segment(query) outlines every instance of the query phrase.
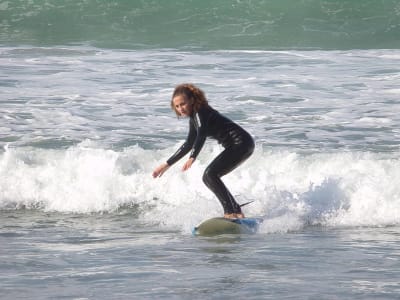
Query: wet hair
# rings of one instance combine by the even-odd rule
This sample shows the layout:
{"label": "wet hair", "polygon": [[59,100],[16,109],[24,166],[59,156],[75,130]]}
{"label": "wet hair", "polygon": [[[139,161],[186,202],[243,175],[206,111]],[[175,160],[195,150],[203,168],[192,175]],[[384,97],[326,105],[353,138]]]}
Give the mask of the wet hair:
{"label": "wet hair", "polygon": [[177,85],[172,95],[171,102],[171,108],[174,110],[179,118],[179,114],[175,108],[173,101],[174,97],[182,95],[185,96],[187,100],[189,100],[193,106],[193,111],[197,113],[200,109],[200,108],[205,106],[209,106],[209,105],[204,92],[199,88],[192,84],[188,83]]}

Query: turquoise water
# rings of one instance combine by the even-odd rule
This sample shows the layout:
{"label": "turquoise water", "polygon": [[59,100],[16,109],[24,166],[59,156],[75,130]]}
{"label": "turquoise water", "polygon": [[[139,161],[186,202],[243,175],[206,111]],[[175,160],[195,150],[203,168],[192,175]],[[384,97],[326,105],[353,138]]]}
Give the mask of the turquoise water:
{"label": "turquoise water", "polygon": [[28,0],[0,1],[0,44],[30,44],[46,46],[82,43],[98,47],[140,49],[145,48],[225,49],[252,49],[267,50],[290,49],[391,49],[400,47],[400,3],[396,0],[366,0],[362,1],[342,0],[309,0],[295,1],[289,0],[203,1],[166,1],[126,0],[122,1],[86,0],[33,0]]}
{"label": "turquoise water", "polygon": [[[0,1],[0,299],[231,299],[394,299],[399,295],[400,173],[400,92],[399,1],[56,1]],[[183,82],[194,82],[204,90],[212,106],[245,127],[255,139],[256,147],[254,155],[224,180],[240,203],[256,200],[244,208],[244,214],[264,219],[257,234],[204,238],[191,236],[192,227],[205,219],[222,215],[222,207],[200,180],[206,166],[222,149],[209,139],[191,170],[183,174],[180,162],[156,181],[151,177],[152,170],[174,152],[187,135],[187,119],[177,119],[168,105],[174,86]]]}

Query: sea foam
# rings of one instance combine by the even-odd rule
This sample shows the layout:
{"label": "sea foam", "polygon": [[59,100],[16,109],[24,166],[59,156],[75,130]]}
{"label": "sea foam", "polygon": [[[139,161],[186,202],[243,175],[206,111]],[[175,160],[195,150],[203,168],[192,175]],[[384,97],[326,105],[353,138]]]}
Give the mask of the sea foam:
{"label": "sea foam", "polygon": [[[173,152],[177,146],[161,150],[147,150],[135,145],[120,151],[99,148],[94,142],[86,141],[67,149],[7,148],[0,155],[0,209],[36,209],[68,213],[113,213],[124,207],[135,207],[137,216],[145,221],[184,229],[196,224],[206,218],[222,215],[222,208],[215,196],[205,187],[201,180],[202,173],[207,165],[222,149],[214,143],[205,148],[190,170],[182,172],[180,168],[183,160],[170,168],[161,178],[153,179],[151,175],[153,169]],[[240,203],[255,200],[243,209],[246,215],[265,218],[261,232],[276,232],[296,230],[308,225],[329,226],[384,226],[398,224],[400,212],[400,164],[399,159],[387,158],[382,154],[353,152],[304,154],[287,151],[267,150],[258,145],[254,155],[240,167],[223,178],[225,182]]]}

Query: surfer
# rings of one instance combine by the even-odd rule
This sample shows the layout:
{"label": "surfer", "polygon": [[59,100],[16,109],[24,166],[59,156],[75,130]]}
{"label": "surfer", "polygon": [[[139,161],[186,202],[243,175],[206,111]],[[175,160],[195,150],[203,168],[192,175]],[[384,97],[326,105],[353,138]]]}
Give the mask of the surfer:
{"label": "surfer", "polygon": [[156,168],[152,174],[154,178],[160,177],[171,166],[183,157],[190,152],[190,156],[183,166],[181,171],[185,171],[190,168],[203,147],[207,137],[211,137],[217,140],[225,148],[208,166],[205,171],[202,179],[205,184],[216,196],[223,206],[225,218],[245,218],[241,208],[223,182],[220,178],[236,168],[252,154],[254,150],[254,142],[250,134],[237,124],[221,114],[210,106],[203,91],[192,84],[181,84],[176,87],[173,93],[171,101],[171,107],[175,112],[178,117],[189,117],[189,132],[186,140],[183,144],[167,161]]}

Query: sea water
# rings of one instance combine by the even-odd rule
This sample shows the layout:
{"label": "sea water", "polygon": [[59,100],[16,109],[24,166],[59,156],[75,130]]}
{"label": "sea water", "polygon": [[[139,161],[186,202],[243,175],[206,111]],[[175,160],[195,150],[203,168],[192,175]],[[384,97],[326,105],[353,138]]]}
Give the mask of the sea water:
{"label": "sea water", "polygon": [[[398,85],[400,77],[399,4],[395,1],[363,1],[298,1],[292,9],[288,1],[230,1],[194,3],[151,1],[1,1],[0,6],[0,229],[0,298],[5,299],[227,299],[232,297],[255,299],[393,299],[399,296],[400,220],[400,89]],[[204,90],[212,106],[247,129],[255,139],[256,147],[253,157],[223,179],[240,204],[255,200],[243,209],[246,215],[260,217],[264,220],[257,234],[206,238],[191,236],[191,228],[205,219],[222,215],[221,205],[201,181],[202,173],[208,164],[223,148],[209,139],[192,168],[181,173],[182,160],[160,178],[152,179],[152,170],[170,156],[186,138],[189,120],[176,118],[169,105],[174,86],[183,82],[193,82]]]}

